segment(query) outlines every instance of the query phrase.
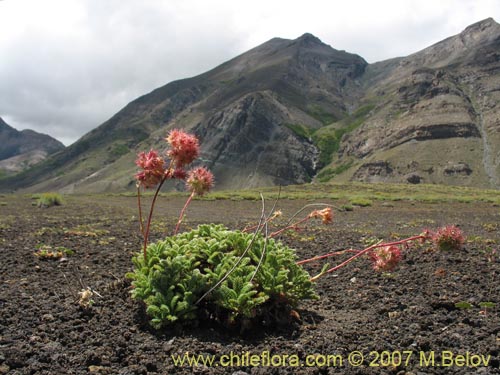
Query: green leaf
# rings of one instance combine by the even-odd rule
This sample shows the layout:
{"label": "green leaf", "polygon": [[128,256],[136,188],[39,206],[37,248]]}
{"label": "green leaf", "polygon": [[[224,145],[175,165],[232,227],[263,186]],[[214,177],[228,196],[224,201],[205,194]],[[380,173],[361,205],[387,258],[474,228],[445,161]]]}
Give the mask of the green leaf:
{"label": "green leaf", "polygon": [[455,303],[455,307],[461,309],[469,309],[473,307],[471,304],[465,301],[462,301]]}
{"label": "green leaf", "polygon": [[496,303],[490,302],[480,302],[479,305],[481,308],[494,308],[496,305]]}

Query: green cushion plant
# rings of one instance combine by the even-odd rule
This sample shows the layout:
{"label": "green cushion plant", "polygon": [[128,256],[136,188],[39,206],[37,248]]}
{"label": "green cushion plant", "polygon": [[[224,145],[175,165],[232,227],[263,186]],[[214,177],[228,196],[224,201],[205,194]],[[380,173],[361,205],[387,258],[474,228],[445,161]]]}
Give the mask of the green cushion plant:
{"label": "green cushion plant", "polygon": [[[318,298],[308,273],[296,263],[295,251],[278,241],[249,233],[229,230],[222,225],[200,225],[197,229],[150,244],[147,249],[147,260],[141,252],[134,257],[135,271],[129,275],[133,286],[132,297],[145,301],[146,311],[151,318],[151,326],[158,328],[177,322],[197,320],[202,307],[202,315],[208,315],[220,322],[229,326],[240,325],[244,326],[251,321],[260,320],[269,320],[272,314],[275,319],[287,321],[292,308],[296,307],[300,300]],[[217,288],[212,288],[221,280],[223,280]]]}

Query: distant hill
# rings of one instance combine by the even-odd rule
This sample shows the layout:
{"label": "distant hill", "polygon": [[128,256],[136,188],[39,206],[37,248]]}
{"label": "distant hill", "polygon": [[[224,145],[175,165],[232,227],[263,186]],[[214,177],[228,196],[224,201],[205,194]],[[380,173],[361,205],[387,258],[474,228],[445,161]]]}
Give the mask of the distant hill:
{"label": "distant hill", "polygon": [[201,139],[203,163],[214,170],[218,188],[240,188],[330,180],[384,181],[414,183],[436,183],[498,188],[500,183],[500,26],[491,18],[470,26],[460,33],[410,56],[369,64],[360,56],[331,48],[309,33],[294,40],[275,38],[199,76],[169,83],[133,101],[107,121],[64,150],[50,157],[34,169],[17,175],[15,180],[3,180],[0,185],[31,190],[59,189],[68,192],[122,191],[134,188],[134,160],[137,152],[152,147],[164,149],[163,139],[170,128],[183,128],[197,134]]}
{"label": "distant hill", "polygon": [[48,155],[64,149],[64,145],[57,140],[47,135],[38,133],[31,130],[25,130],[19,131],[11,127],[0,117],[0,173],[9,174],[22,171],[37,163],[46,159]]}

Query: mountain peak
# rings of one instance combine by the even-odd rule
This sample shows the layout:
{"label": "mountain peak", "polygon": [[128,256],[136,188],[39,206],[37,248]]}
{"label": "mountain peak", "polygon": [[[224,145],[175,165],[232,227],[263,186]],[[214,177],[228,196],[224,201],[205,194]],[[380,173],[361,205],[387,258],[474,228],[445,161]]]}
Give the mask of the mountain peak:
{"label": "mountain peak", "polygon": [[491,41],[497,39],[500,35],[500,25],[491,17],[473,24],[467,27],[460,35],[461,38],[466,45],[471,44],[479,43],[485,41]]}
{"label": "mountain peak", "polygon": [[473,33],[482,32],[486,31],[491,28],[496,28],[500,26],[492,17],[490,17],[483,20],[477,22],[468,26],[462,33],[462,34],[469,33]]}
{"label": "mountain peak", "polygon": [[7,127],[9,127],[10,129],[10,127],[0,116],[0,129]]}
{"label": "mountain peak", "polygon": [[17,132],[17,130],[12,127],[8,124],[0,117],[0,140],[3,136],[7,136],[7,134],[11,134],[10,135],[18,133]]}
{"label": "mountain peak", "polygon": [[296,39],[296,41],[306,44],[310,45],[315,44],[319,44],[323,45],[324,43],[317,37],[310,33],[304,33],[303,35]]}

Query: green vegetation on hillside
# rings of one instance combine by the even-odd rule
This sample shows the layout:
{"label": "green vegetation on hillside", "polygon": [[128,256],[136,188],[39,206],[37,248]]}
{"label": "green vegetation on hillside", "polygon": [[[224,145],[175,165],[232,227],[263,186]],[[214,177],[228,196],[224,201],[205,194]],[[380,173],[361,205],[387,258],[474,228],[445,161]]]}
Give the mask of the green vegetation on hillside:
{"label": "green vegetation on hillside", "polygon": [[343,164],[341,164],[335,167],[327,167],[321,170],[316,176],[319,182],[327,182],[329,181],[337,175],[338,175],[344,172],[349,169],[352,165],[352,161]]}
{"label": "green vegetation on hillside", "polygon": [[314,104],[313,105],[309,105],[308,108],[307,113],[312,117],[316,119],[325,125],[329,124],[337,120],[337,119],[332,113],[328,112],[322,107],[320,105]]}
{"label": "green vegetation on hillside", "polygon": [[[319,161],[321,165],[325,166],[331,163],[333,154],[339,150],[341,140],[344,134],[350,133],[357,128],[363,123],[375,106],[374,104],[366,104],[358,109],[352,114],[339,121],[332,124],[331,122],[325,122],[331,124],[315,130],[302,124],[285,124],[285,126],[292,130],[297,136],[307,139],[311,139],[314,144],[320,151]],[[348,163],[340,166],[333,170],[326,171],[321,175],[322,181],[326,181],[332,178],[336,175],[349,168],[352,164]],[[327,117],[325,116],[320,121],[327,121]],[[328,119],[330,121],[333,117]]]}

